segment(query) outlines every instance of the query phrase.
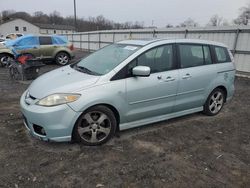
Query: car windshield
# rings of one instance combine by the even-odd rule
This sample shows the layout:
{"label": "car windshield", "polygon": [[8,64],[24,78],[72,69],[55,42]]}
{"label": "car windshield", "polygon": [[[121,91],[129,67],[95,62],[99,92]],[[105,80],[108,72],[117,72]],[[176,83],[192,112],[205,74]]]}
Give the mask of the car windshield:
{"label": "car windshield", "polygon": [[139,46],[123,44],[113,44],[99,50],[83,59],[78,63],[74,66],[77,70],[82,71],[86,73],[98,75],[103,75],[109,72],[117,66],[123,61],[138,50],[141,47]]}

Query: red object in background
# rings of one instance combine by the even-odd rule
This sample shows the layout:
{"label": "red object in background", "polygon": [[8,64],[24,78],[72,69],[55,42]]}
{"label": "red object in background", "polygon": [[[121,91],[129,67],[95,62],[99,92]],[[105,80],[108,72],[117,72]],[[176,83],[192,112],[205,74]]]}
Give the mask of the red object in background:
{"label": "red object in background", "polygon": [[69,48],[72,52],[74,49],[74,47],[72,43],[69,47]]}
{"label": "red object in background", "polygon": [[22,64],[25,64],[27,60],[33,58],[29,55],[22,55],[18,57],[17,60],[19,62]]}

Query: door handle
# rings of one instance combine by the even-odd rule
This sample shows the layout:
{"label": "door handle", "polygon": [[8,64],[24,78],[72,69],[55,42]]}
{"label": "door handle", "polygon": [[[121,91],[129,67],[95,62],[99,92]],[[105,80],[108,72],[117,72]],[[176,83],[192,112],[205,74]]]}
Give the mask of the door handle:
{"label": "door handle", "polygon": [[164,81],[167,82],[176,80],[175,79],[175,78],[168,76]]}
{"label": "door handle", "polygon": [[157,79],[160,80],[162,79],[162,76],[158,75],[160,76],[157,76]]}
{"label": "door handle", "polygon": [[181,78],[183,79],[188,79],[192,77],[188,72],[186,75]]}

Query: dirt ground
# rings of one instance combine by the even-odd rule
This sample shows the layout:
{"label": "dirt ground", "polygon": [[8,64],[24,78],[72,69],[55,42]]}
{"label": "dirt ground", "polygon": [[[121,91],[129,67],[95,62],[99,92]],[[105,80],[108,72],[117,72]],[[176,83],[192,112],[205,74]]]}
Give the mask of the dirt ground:
{"label": "dirt ground", "polygon": [[[105,145],[96,147],[88,147],[75,143],[51,143],[40,141],[30,136],[24,127],[19,109],[19,98],[29,84],[11,81],[6,68],[0,68],[0,187],[22,187],[26,188],[33,187],[121,187],[195,187],[250,187],[250,78],[236,78],[236,92],[233,100],[225,105],[221,113],[214,117],[208,117],[200,113],[195,114],[122,132]],[[58,67],[51,64],[43,68],[43,72]],[[79,58],[87,53],[78,53]]]}

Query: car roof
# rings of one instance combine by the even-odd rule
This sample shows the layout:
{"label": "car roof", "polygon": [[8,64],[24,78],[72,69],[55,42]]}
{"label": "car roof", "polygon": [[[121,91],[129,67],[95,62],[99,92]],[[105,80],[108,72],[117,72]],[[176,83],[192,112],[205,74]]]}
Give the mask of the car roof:
{"label": "car roof", "polygon": [[133,45],[144,46],[145,46],[149,44],[160,42],[162,43],[162,42],[166,41],[166,43],[193,43],[204,44],[220,46],[227,47],[225,44],[213,41],[206,40],[194,39],[182,39],[164,38],[156,38],[152,39],[148,38],[150,39],[141,39],[133,40],[135,39],[129,40],[120,41],[117,43],[122,44]]}

